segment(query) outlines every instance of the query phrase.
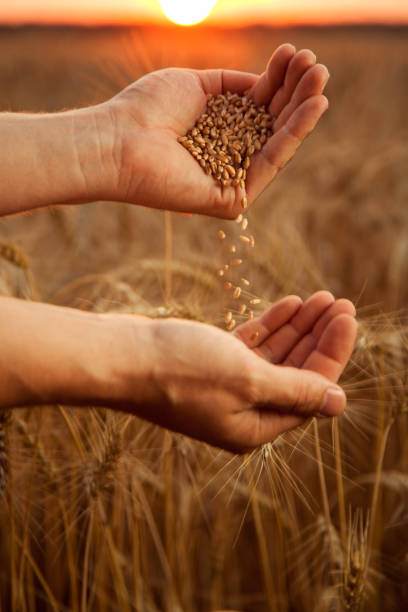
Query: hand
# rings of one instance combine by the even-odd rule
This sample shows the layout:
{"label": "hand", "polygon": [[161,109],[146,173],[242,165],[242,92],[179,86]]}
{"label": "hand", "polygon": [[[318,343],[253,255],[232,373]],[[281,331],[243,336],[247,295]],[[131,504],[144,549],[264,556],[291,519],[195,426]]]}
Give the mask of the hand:
{"label": "hand", "polygon": [[248,199],[251,203],[291,158],[302,141],[313,129],[329,104],[322,93],[328,79],[327,69],[322,65],[316,64],[316,56],[309,50],[296,51],[292,45],[286,44],[279,47],[271,58],[265,72],[261,75],[221,70],[200,71],[176,69],[166,69],[146,75],[105,104],[115,129],[113,158],[116,162],[111,199],[142,204],[150,207],[205,214],[232,219],[240,213],[242,193],[238,187],[223,188],[211,177],[207,176],[191,155],[177,142],[177,138],[185,135],[205,109],[207,93],[218,94],[229,91],[250,95],[258,105],[266,105],[275,118],[275,132],[260,152],[254,155],[247,177]]}
{"label": "hand", "polygon": [[[163,426],[235,452],[245,452],[273,439],[284,432],[304,423],[306,419],[318,413],[328,416],[340,414],[345,406],[344,393],[335,385],[349,358],[354,345],[356,332],[355,309],[348,300],[335,300],[329,292],[318,292],[304,303],[297,296],[290,296],[276,303],[259,318],[241,325],[234,334],[228,334],[216,328],[201,324],[179,320],[158,321],[154,341],[157,353],[154,380],[159,391],[157,404],[150,402],[138,414]],[[334,390],[330,403],[325,405],[328,390]]]}

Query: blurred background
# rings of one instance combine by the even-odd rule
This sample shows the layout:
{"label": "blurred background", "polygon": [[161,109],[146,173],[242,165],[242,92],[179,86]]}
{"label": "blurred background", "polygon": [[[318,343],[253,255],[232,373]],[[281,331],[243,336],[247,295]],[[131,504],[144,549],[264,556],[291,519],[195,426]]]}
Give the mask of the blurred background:
{"label": "blurred background", "polygon": [[[295,292],[304,298],[322,288],[355,301],[361,326],[356,351],[342,381],[350,397],[348,413],[334,425],[316,421],[245,458],[234,457],[128,417],[97,410],[80,411],[61,407],[16,410],[0,421],[0,610],[120,610],[190,612],[232,608],[247,612],[374,611],[400,611],[408,606],[408,520],[406,395],[408,275],[408,5],[406,0],[195,0],[0,0],[0,111],[54,111],[102,102],[145,73],[168,66],[219,67],[261,72],[274,48],[284,41],[312,49],[331,72],[327,93],[331,107],[291,163],[260,197],[247,216],[257,245],[244,267],[262,309],[280,296]],[[74,207],[55,207],[0,220],[0,293],[91,310],[137,312],[153,316],[182,316],[222,326],[226,301],[216,273],[224,258],[217,245],[217,229],[232,233],[231,222],[165,213],[113,201]]]}
{"label": "blurred background", "polygon": [[[312,267],[319,271],[314,284],[329,286],[334,292],[359,301],[360,305],[381,302],[385,308],[397,309],[406,303],[405,269],[407,165],[406,136],[408,6],[403,0],[380,1],[322,0],[229,0],[190,2],[182,0],[3,0],[0,7],[0,109],[18,111],[51,111],[96,103],[109,97],[146,72],[168,66],[221,67],[261,72],[274,48],[284,41],[312,49],[332,73],[327,92],[331,107],[314,134],[299,151],[296,160],[263,195],[251,216],[255,225],[259,217],[263,230],[279,224],[279,235],[288,221],[290,237],[302,236],[313,261],[295,263],[300,268],[290,286],[301,294],[311,290],[305,280]],[[2,236],[14,238],[29,253],[41,295],[46,298],[79,273],[102,271],[137,258],[162,256],[165,248],[160,231],[146,249],[142,237],[162,221],[162,215],[123,205],[105,205],[55,210],[1,222]],[[174,257],[210,260],[212,221],[175,217],[173,230],[181,234]],[[257,255],[270,265],[274,256],[269,238]],[[262,286],[263,279],[256,291],[267,299],[272,288]],[[189,26],[177,25],[165,13],[178,22],[199,22]],[[293,249],[285,254],[286,265],[290,265]],[[103,239],[99,224],[110,231]]]}

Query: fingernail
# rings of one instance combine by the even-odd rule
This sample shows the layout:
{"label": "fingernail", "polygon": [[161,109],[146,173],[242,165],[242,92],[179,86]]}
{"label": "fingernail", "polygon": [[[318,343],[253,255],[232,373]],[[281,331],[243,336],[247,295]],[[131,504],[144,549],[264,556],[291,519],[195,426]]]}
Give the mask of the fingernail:
{"label": "fingernail", "polygon": [[341,389],[334,387],[327,389],[320,413],[326,416],[337,416],[343,412],[345,408],[346,402],[345,394]]}

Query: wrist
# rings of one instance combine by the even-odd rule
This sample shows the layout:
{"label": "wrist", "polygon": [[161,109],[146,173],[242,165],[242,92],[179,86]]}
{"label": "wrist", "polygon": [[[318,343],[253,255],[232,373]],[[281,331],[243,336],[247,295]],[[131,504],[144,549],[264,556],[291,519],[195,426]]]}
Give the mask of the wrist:
{"label": "wrist", "polygon": [[7,214],[26,210],[51,204],[83,202],[109,198],[115,178],[115,161],[111,155],[114,148],[114,130],[109,112],[103,104],[89,108],[50,114],[24,114],[4,113],[0,115],[0,133],[3,155],[0,154],[0,183],[2,187],[2,197],[0,205],[0,214]]}
{"label": "wrist", "polygon": [[83,312],[73,309],[22,301],[11,298],[0,298],[0,334],[2,338],[2,350],[0,356],[0,407],[62,403],[74,405],[102,405],[114,408],[125,408],[135,412],[137,404],[147,398],[145,389],[149,389],[148,382],[152,365],[151,321],[145,318],[122,315],[105,315]]}

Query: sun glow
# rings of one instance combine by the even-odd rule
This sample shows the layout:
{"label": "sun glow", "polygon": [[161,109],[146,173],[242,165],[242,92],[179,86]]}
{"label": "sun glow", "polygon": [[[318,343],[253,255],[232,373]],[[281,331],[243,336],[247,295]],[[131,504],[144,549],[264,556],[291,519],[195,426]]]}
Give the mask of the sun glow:
{"label": "sun glow", "polygon": [[193,25],[200,22],[206,18],[214,7],[218,0],[159,0],[161,6],[163,11],[170,20],[181,25]]}

